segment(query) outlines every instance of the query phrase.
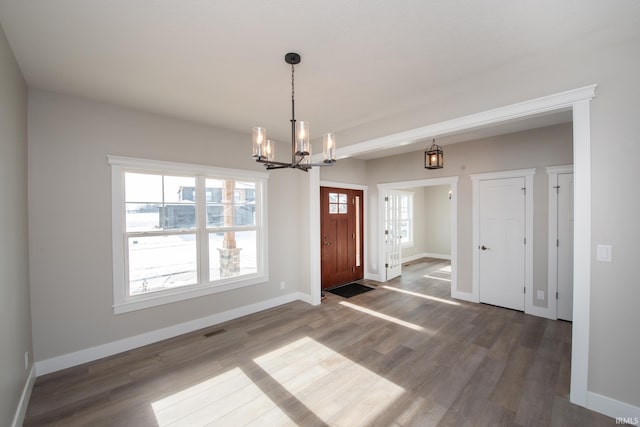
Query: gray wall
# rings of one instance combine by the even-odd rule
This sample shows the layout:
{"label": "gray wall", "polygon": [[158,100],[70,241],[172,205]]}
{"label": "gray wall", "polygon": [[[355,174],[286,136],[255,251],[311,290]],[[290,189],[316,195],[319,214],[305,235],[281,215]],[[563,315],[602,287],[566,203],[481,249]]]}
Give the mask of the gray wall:
{"label": "gray wall", "polygon": [[[86,100],[39,91],[31,91],[29,98],[29,227],[31,250],[31,292],[35,359],[40,361],[222,312],[297,291],[300,282],[300,269],[297,262],[301,249],[297,239],[290,238],[290,232],[299,230],[298,180],[304,175],[294,170],[271,173],[268,183],[269,247],[270,282],[148,309],[117,315],[113,314],[111,226],[111,175],[106,156],[114,155],[253,170],[264,170],[250,157],[250,136],[221,130],[202,125]],[[285,281],[285,290],[280,289],[280,281]]]}
{"label": "gray wall", "polygon": [[2,227],[0,246],[0,394],[0,425],[6,426],[10,425],[17,407],[23,389],[28,378],[28,373],[24,365],[24,352],[33,354],[32,345],[29,294],[28,241],[27,224],[27,86],[17,65],[1,27],[0,28],[0,223]]}
{"label": "gray wall", "polygon": [[367,162],[363,160],[352,158],[340,159],[334,166],[320,168],[320,176],[321,180],[353,184],[364,184],[366,174]]}
{"label": "gray wall", "polygon": [[402,258],[405,259],[423,254],[451,256],[451,202],[448,197],[450,185],[441,185],[439,186],[427,186],[407,188],[402,188],[401,191],[413,192],[414,206],[413,229],[413,246],[402,248]]}
{"label": "gray wall", "polygon": [[449,195],[450,185],[443,186],[434,186],[424,187],[424,204],[421,213],[415,213],[423,219],[424,224],[423,233],[420,239],[424,241],[424,252],[434,254],[446,255],[451,256],[451,200],[449,200]]}

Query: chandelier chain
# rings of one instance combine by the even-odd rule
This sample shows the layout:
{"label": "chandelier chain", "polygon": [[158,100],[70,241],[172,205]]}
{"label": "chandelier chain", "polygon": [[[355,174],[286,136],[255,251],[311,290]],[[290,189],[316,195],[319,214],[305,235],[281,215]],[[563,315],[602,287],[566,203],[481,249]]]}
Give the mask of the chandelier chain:
{"label": "chandelier chain", "polygon": [[291,87],[292,101],[295,97],[295,93],[294,78],[294,71],[295,67],[294,64],[291,64]]}

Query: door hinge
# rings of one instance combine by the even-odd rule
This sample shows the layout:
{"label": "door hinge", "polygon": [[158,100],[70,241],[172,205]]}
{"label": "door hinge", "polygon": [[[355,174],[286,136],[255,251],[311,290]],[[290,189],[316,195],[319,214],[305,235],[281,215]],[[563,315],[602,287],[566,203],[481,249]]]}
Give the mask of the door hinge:
{"label": "door hinge", "polygon": [[526,287],[527,286],[523,287],[523,293],[526,294]]}
{"label": "door hinge", "polygon": [[388,230],[385,230],[385,235],[388,235],[389,234]]}
{"label": "door hinge", "polygon": [[522,187],[521,190],[523,190],[523,194],[526,195],[526,187]]}
{"label": "door hinge", "polygon": [[556,194],[560,194],[559,193],[560,186],[554,186],[552,187],[556,189]]}
{"label": "door hinge", "polygon": [[557,291],[556,291],[555,295],[556,293],[556,300],[557,300],[559,295]]}
{"label": "door hinge", "polygon": [[387,263],[385,263],[385,268],[388,268],[389,266],[389,264]]}
{"label": "door hinge", "polygon": [[524,237],[524,240],[523,238],[524,241],[525,246],[526,244],[526,237]]}
{"label": "door hinge", "polygon": [[387,202],[389,201],[387,200],[389,200],[387,196],[385,196],[384,201]]}
{"label": "door hinge", "polygon": [[559,247],[559,239],[556,239],[556,246]]}
{"label": "door hinge", "polygon": [[355,233],[352,233],[352,239],[356,240],[355,239]]}

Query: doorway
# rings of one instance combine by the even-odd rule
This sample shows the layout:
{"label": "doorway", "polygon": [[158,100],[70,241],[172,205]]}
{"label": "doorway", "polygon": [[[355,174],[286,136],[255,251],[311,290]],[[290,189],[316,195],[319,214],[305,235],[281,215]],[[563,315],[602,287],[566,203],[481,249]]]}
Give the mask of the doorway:
{"label": "doorway", "polygon": [[[421,137],[429,138],[433,135],[459,132],[507,122],[516,118],[525,118],[569,109],[572,113],[576,191],[574,197],[574,208],[577,213],[574,220],[574,310],[573,314],[571,380],[570,401],[583,406],[587,405],[589,336],[591,249],[591,171],[590,104],[595,95],[597,84],[590,85],[521,102],[389,135],[377,139],[354,144],[339,150],[338,157],[343,158],[375,150],[402,146],[409,140],[417,140]],[[309,242],[310,262],[309,287],[309,301],[313,304],[320,304],[320,273],[315,267],[320,256],[318,243],[320,223],[318,209],[310,209],[309,213],[310,235]],[[318,198],[320,179],[318,169],[311,169],[309,176],[309,205],[315,208]],[[477,294],[457,290],[454,280],[456,269],[453,262],[458,250],[452,249],[452,297],[472,301],[477,298]],[[383,265],[384,257],[379,255],[377,261],[371,265],[372,270],[379,272],[379,266]],[[379,254],[384,252],[379,250],[381,242],[376,242]],[[378,218],[382,218],[379,211],[384,207],[379,207]]]}
{"label": "doorway", "polygon": [[321,231],[321,288],[322,290],[364,278],[364,258],[363,207],[364,199],[362,190],[331,187],[320,187]]}
{"label": "doorway", "polygon": [[548,281],[550,290],[556,289],[555,299],[551,298],[549,302],[549,307],[553,315],[558,319],[573,321],[573,274],[574,208],[573,204],[574,190],[573,165],[562,166],[548,167],[547,172],[549,179],[549,236]]}
{"label": "doorway", "polygon": [[[457,205],[457,194],[458,176],[449,177],[378,184],[378,224],[378,261],[381,268],[377,280],[383,282],[389,279],[387,271],[391,266],[391,277],[401,273],[402,264],[400,256],[398,255],[398,265],[387,265],[390,258],[389,248],[393,252],[397,252],[397,248],[387,246],[388,240],[387,226],[389,215],[387,211],[389,205],[385,198],[399,190],[406,190],[418,187],[434,187],[445,186],[449,187],[448,191],[450,222],[450,231],[449,235],[450,239],[450,292],[452,297],[456,297],[457,293],[457,264],[458,260],[457,239],[458,224]],[[397,233],[402,234],[401,226]],[[432,254],[428,256],[436,256]]]}

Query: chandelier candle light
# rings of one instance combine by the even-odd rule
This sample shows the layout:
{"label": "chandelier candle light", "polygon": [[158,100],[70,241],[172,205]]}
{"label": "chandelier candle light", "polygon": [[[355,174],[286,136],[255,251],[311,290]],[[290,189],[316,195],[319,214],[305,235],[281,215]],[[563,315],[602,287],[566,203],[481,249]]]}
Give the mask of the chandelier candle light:
{"label": "chandelier candle light", "polygon": [[301,59],[300,55],[296,53],[287,53],[285,56],[285,62],[291,65],[291,107],[292,111],[291,120],[291,162],[287,163],[275,161],[275,145],[273,140],[267,139],[266,129],[262,127],[254,127],[252,136],[253,144],[253,156],[258,163],[263,163],[268,170],[272,169],[293,168],[302,170],[306,172],[313,166],[329,166],[335,164],[335,136],[331,133],[323,135],[323,147],[324,161],[321,163],[312,163],[311,158],[312,154],[311,145],[309,141],[309,123],[305,121],[296,121],[295,116],[295,105],[294,66],[300,63]]}

